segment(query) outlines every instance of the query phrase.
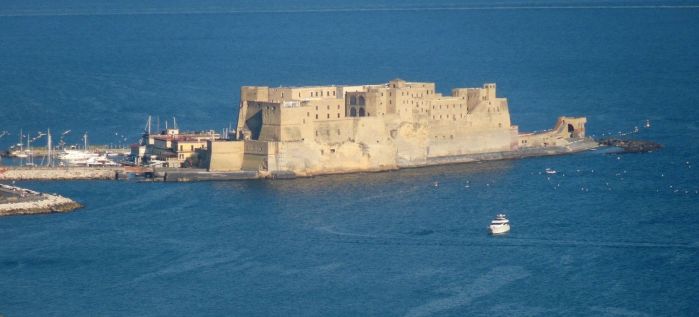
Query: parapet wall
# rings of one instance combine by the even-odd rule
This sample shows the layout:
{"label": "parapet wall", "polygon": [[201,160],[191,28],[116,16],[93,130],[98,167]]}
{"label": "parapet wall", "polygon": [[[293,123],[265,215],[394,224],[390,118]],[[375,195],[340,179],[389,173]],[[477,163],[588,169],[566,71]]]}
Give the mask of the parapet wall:
{"label": "parapet wall", "polygon": [[94,180],[100,179],[109,180],[116,179],[118,171],[122,169],[118,167],[77,167],[55,168],[42,167],[30,168],[18,168],[8,167],[6,168],[0,168],[0,180],[85,180],[89,179]]}

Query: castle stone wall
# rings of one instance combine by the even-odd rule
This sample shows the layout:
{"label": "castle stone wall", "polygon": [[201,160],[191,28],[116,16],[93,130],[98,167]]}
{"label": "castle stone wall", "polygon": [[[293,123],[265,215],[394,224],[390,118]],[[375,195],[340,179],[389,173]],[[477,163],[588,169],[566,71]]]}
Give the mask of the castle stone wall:
{"label": "castle stone wall", "polygon": [[455,88],[449,97],[438,93],[434,83],[404,81],[397,79],[380,85],[286,87],[273,88],[263,87],[242,87],[241,92],[241,107],[236,136],[245,143],[240,154],[240,148],[209,152],[214,156],[228,157],[233,163],[226,165],[213,158],[211,162],[230,168],[239,166],[241,170],[258,171],[262,174],[278,172],[291,172],[298,175],[305,175],[393,169],[406,166],[417,166],[449,161],[448,157],[476,157],[480,154],[513,152],[523,148],[554,146],[563,147],[572,140],[584,138],[584,118],[560,117],[555,129],[537,134],[519,134],[517,126],[511,124],[507,99],[497,97],[495,84],[486,84],[481,88]]}

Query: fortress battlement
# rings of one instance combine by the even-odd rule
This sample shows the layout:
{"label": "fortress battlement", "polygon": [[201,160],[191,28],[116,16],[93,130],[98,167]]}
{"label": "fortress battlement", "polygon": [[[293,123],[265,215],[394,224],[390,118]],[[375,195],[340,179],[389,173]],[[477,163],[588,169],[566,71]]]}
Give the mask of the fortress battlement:
{"label": "fortress battlement", "polygon": [[384,84],[287,87],[245,86],[241,88],[240,110],[236,129],[232,140],[209,142],[205,162],[209,171],[256,171],[262,174],[280,172],[307,175],[345,172],[382,170],[436,164],[450,158],[475,156],[487,153],[501,153],[518,151],[523,148],[553,148],[564,149],[568,144],[585,138],[585,118],[560,117],[554,129],[542,133],[520,134],[517,126],[511,123],[507,98],[497,97],[497,85],[489,82],[478,88],[455,88],[448,97],[437,92],[435,82],[409,82],[398,78]]}

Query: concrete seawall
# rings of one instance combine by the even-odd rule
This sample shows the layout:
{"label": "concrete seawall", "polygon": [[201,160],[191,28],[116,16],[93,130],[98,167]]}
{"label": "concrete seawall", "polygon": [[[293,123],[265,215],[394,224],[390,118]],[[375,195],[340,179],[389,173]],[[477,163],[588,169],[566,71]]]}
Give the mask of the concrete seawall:
{"label": "concrete seawall", "polygon": [[[498,160],[519,159],[531,157],[536,157],[571,154],[592,149],[599,147],[599,143],[593,140],[583,140],[564,147],[553,146],[549,147],[538,147],[524,148],[514,151],[497,152],[477,154],[471,154],[455,156],[430,158],[426,165],[411,166],[410,167],[429,166],[461,163]],[[409,167],[409,166],[400,166],[403,167]]]}
{"label": "concrete seawall", "polygon": [[188,168],[159,168],[153,169],[118,167],[62,167],[54,168],[42,167],[32,168],[12,167],[0,168],[0,180],[104,180],[127,179],[129,173],[147,174],[150,180],[173,182],[245,180],[262,178],[283,179],[290,179],[298,177],[309,177],[321,175],[368,172],[388,171],[403,168],[411,168],[440,165],[485,161],[528,158],[532,157],[570,154],[597,148],[601,145],[592,139],[584,139],[565,146],[533,147],[520,148],[514,151],[495,152],[438,157],[432,157],[423,162],[399,161],[397,166],[371,169],[328,169],[320,173],[299,175],[291,171],[281,171],[265,172],[251,171],[209,172],[204,169]]}
{"label": "concrete seawall", "polygon": [[115,167],[38,167],[34,168],[12,167],[0,167],[0,180],[110,180],[117,179],[117,174],[123,168]]}

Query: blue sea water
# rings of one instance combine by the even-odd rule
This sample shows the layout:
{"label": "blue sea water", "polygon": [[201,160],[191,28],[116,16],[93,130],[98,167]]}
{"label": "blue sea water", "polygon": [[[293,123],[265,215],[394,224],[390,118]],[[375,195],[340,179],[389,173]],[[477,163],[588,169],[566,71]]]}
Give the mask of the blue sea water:
{"label": "blue sea water", "polygon": [[[149,114],[167,118],[176,115],[182,129],[222,129],[236,118],[240,85],[294,85],[380,83],[396,77],[436,82],[440,91],[496,81],[499,95],[509,98],[513,123],[525,131],[549,128],[558,115],[587,115],[589,134],[599,135],[640,130],[634,137],[662,142],[664,149],[648,154],[611,155],[595,151],[574,155],[288,180],[168,184],[125,182],[19,182],[22,186],[72,197],[87,207],[72,213],[0,218],[0,316],[234,315],[239,316],[695,316],[699,314],[699,141],[699,3],[691,1],[514,1],[435,2],[345,1],[258,2],[190,1],[5,1],[0,7],[0,129],[13,134],[0,139],[2,148],[14,143],[18,131],[73,130],[66,141],[80,143],[79,135],[87,130],[93,143],[133,143]],[[485,228],[494,214],[506,210],[514,226],[510,234],[498,237],[487,236]],[[542,173],[546,167],[560,171],[555,176]]]}

